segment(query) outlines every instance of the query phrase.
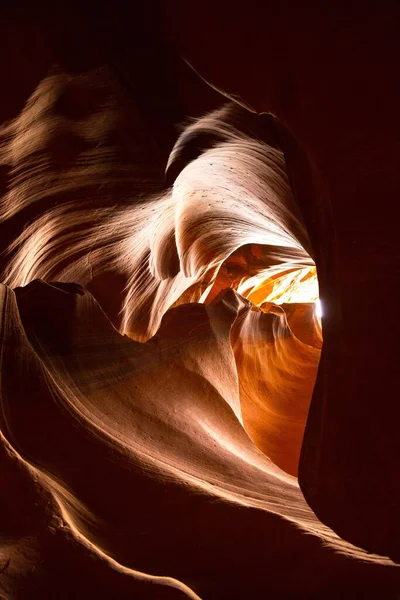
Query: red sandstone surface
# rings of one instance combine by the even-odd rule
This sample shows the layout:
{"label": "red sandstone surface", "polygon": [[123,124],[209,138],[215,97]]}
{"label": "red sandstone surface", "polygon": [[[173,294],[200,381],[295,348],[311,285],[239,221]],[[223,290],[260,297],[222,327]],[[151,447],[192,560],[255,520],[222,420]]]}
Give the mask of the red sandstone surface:
{"label": "red sandstone surface", "polygon": [[10,7],[0,25],[4,48],[1,59],[3,94],[0,106],[0,264],[0,596],[2,600],[93,598],[238,600],[257,599],[399,598],[400,516],[397,295],[399,255],[397,194],[400,188],[397,69],[399,10],[395,2],[372,8],[355,3],[332,6],[254,3],[237,10],[225,2],[205,2],[172,1],[136,7],[100,2],[95,9],[75,3],[58,11],[31,8],[22,16]]}

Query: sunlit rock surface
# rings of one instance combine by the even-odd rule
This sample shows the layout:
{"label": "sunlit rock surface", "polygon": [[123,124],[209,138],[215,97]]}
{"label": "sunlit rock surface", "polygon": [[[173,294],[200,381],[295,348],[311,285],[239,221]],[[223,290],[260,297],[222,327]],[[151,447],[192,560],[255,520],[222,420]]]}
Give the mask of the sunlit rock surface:
{"label": "sunlit rock surface", "polygon": [[[270,68],[268,86],[259,84],[265,54],[256,51],[256,68],[232,82],[248,64],[247,45],[232,74],[226,62],[229,43],[216,49],[217,10],[206,49],[187,25],[188,7],[168,6],[156,20],[160,29],[149,37],[136,23],[131,52],[123,43],[123,9],[111,24],[105,2],[93,18],[83,8],[75,42],[82,52],[73,60],[67,23],[59,26],[60,36],[39,21],[14,27],[6,40],[15,64],[25,65],[18,41],[22,34],[43,42],[32,44],[32,72],[5,101],[0,132],[1,185],[0,230],[2,281],[0,288],[0,505],[0,594],[5,600],[40,598],[196,598],[216,600],[258,598],[397,598],[400,588],[396,530],[397,443],[391,435],[397,423],[393,398],[376,396],[376,385],[387,394],[392,384],[385,345],[396,326],[378,328],[368,307],[376,295],[360,296],[363,285],[374,290],[375,260],[361,234],[367,230],[377,236],[390,219],[390,209],[373,230],[357,204],[357,181],[346,161],[357,154],[359,172],[368,181],[374,174],[361,169],[366,152],[358,136],[348,138],[350,156],[338,149],[339,134],[312,108],[317,96],[312,80],[306,78],[302,92],[285,95],[285,82]],[[175,45],[225,97],[211,90],[176,57],[168,44]],[[110,28],[116,47],[107,36],[96,51],[102,18]],[[253,30],[255,47],[261,43],[256,26],[240,22],[244,36]],[[153,8],[142,10],[140,23],[152,23]],[[234,15],[227,28],[218,27],[222,40],[236,24]],[[256,115],[236,103],[241,103],[272,114]],[[357,262],[363,248],[366,270]],[[208,12],[199,12],[198,27]],[[175,41],[165,42],[179,28]]]}
{"label": "sunlit rock surface", "polygon": [[[303,499],[296,479],[283,472],[251,442],[242,424],[241,401],[235,358],[229,333],[249,315],[276,316],[255,310],[232,290],[225,291],[212,305],[184,304],[167,312],[156,335],[143,345],[117,333],[90,294],[73,285],[36,281],[15,291],[1,287],[2,340],[2,421],[5,477],[11,478],[3,490],[3,517],[9,528],[8,542],[1,547],[4,560],[11,559],[2,577],[4,593],[10,597],[68,597],[78,584],[82,598],[94,591],[98,597],[128,597],[130,592],[144,598],[180,597],[221,598],[227,591],[232,599],[266,593],[276,597],[334,597],[339,591],[358,590],[390,593],[396,589],[398,573],[389,560],[368,554],[343,541],[318,521]],[[288,331],[287,326],[273,331],[266,326],[260,331],[269,338],[266,343],[279,346],[279,333]],[[57,561],[64,561],[63,576],[56,580]]]}
{"label": "sunlit rock surface", "polygon": [[351,542],[400,560],[400,481],[397,474],[400,457],[398,386],[398,352],[399,327],[397,318],[371,325],[381,289],[387,315],[396,315],[399,266],[398,201],[400,188],[399,153],[399,91],[396,81],[400,51],[398,31],[400,20],[400,3],[392,1],[366,8],[361,2],[323,4],[315,2],[283,5],[279,3],[250,3],[244,11],[231,11],[229,2],[164,3],[164,30],[170,42],[214,88],[258,113],[273,113],[277,119],[281,146],[284,151],[291,185],[306,224],[318,272],[321,298],[324,306],[324,345],[319,373],[308,420],[300,464],[299,480],[308,502],[322,520]]}

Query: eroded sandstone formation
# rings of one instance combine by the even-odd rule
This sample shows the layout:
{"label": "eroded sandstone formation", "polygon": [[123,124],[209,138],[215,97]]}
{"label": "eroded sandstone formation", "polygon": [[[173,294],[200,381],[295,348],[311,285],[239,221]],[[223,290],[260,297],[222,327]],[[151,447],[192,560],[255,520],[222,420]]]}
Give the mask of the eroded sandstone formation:
{"label": "eroded sandstone formation", "polygon": [[[356,110],[357,94],[364,90],[367,68],[359,67],[353,93],[342,104],[328,89],[349,77],[336,43],[335,63],[326,17],[315,12],[271,8],[262,28],[249,7],[245,20],[217,6],[211,20],[208,5],[174,3],[142,10],[134,27],[144,26],[126,53],[127,9],[120,6],[111,20],[108,3],[99,3],[97,17],[82,8],[75,43],[80,49],[79,59],[73,55],[67,18],[56,41],[52,19],[21,24],[11,16],[6,30],[18,32],[8,43],[17,64],[32,64],[32,73],[4,106],[0,131],[2,268],[0,295],[1,456],[0,593],[7,600],[31,598],[197,598],[214,600],[256,598],[396,598],[399,591],[397,446],[393,362],[395,326],[378,328],[370,315],[380,263],[389,291],[395,278],[396,242],[383,268],[378,247],[392,227],[392,199],[385,194],[386,208],[367,220],[365,198],[375,193],[374,180],[380,174],[381,190],[398,176],[390,170],[393,132],[384,125],[364,144],[365,121]],[[343,29],[339,8],[331,17],[344,47],[370,64],[368,48],[355,49],[349,40],[368,35],[369,13],[353,28]],[[34,40],[42,33],[42,45],[31,60],[18,54],[18,33],[26,28]],[[387,33],[379,58],[387,62],[392,29],[386,12],[378,14],[376,28]],[[318,78],[309,64],[316,39],[326,68]],[[273,39],[285,30],[287,54],[272,53]],[[210,88],[180,60],[182,54],[219,93]],[[240,58],[227,39],[234,32],[241,35]],[[307,46],[304,36],[314,22],[319,24]],[[388,79],[371,70],[385,91]],[[260,51],[265,30],[270,36],[267,49]],[[324,111],[316,109],[325,84]],[[384,142],[389,156],[380,161],[379,149]],[[365,170],[372,152],[376,171]],[[70,24],[76,23],[76,6],[71,5]],[[89,51],[81,28],[88,24]],[[322,297],[322,322],[315,303]],[[149,22],[155,27],[149,37],[144,32]],[[369,109],[371,128],[378,115]],[[208,44],[199,43],[206,28]],[[335,126],[333,107],[341,114]],[[106,21],[111,33],[101,36]],[[374,105],[374,93],[364,103]],[[197,27],[189,26],[196,12]]]}

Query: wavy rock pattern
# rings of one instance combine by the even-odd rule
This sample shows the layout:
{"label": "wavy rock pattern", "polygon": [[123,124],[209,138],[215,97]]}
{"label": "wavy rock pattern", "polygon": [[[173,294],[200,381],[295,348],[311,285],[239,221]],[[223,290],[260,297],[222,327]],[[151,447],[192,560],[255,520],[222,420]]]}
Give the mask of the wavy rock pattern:
{"label": "wavy rock pattern", "polygon": [[[314,308],[319,293],[313,248],[288,178],[283,152],[240,107],[230,104],[186,125],[169,156],[165,183],[162,163],[148,143],[138,115],[129,114],[135,142],[128,153],[122,139],[126,118],[115,80],[106,68],[78,77],[57,72],[43,79],[19,115],[1,128],[0,162],[9,172],[9,184],[1,202],[1,226],[29,220],[11,242],[0,289],[1,481],[0,591],[4,598],[200,598],[204,599],[380,597],[395,598],[400,586],[400,570],[391,560],[351,544],[320,521],[303,497],[297,478],[300,453],[322,349],[321,323]],[[279,125],[268,117],[273,133]]]}
{"label": "wavy rock pattern", "polygon": [[396,318],[371,326],[379,289],[383,291],[386,315],[396,315],[399,267],[398,198],[400,190],[399,153],[399,88],[395,82],[400,52],[399,36],[400,8],[396,1],[364,8],[361,2],[333,3],[328,8],[315,1],[306,4],[251,3],[242,11],[232,11],[229,2],[175,2],[163,2],[163,30],[169,42],[213,88],[259,114],[272,113],[276,118],[275,138],[284,152],[292,190],[306,224],[315,260],[324,312],[323,328],[324,342],[318,376],[307,423],[299,470],[299,481],[307,501],[322,521],[353,543],[400,560],[400,483],[397,474],[400,457],[398,423],[400,418],[398,360],[399,323]]}
{"label": "wavy rock pattern", "polygon": [[[236,364],[229,337],[237,322],[241,330],[249,326],[246,317],[253,314],[251,306],[230,290],[210,305],[185,304],[167,312],[156,335],[143,345],[117,333],[90,294],[73,285],[36,281],[14,292],[3,285],[1,297],[2,329],[2,422],[5,468],[12,484],[3,488],[6,522],[10,527],[8,543],[2,546],[2,556],[12,558],[2,579],[6,596],[68,597],[83,578],[82,597],[89,593],[106,598],[111,592],[122,598],[134,592],[143,597],[241,598],[269,592],[273,597],[332,597],[340,591],[358,590],[390,593],[398,584],[398,572],[389,560],[368,554],[346,543],[319,522],[304,501],[296,479],[286,474],[254,446],[243,427]],[[59,566],[48,580],[48,574],[59,561],[64,561],[65,578],[55,582]],[[275,343],[288,326],[269,331],[270,342]]]}

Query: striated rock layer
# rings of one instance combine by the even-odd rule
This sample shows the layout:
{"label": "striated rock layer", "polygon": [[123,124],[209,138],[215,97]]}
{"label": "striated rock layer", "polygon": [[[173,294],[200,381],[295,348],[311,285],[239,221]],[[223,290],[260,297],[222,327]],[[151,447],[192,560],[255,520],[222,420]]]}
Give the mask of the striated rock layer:
{"label": "striated rock layer", "polygon": [[[296,479],[280,469],[252,443],[242,425],[240,385],[230,336],[237,337],[237,326],[244,332],[242,352],[248,335],[265,336],[278,355],[287,341],[300,343],[291,333],[285,317],[255,310],[231,289],[221,294],[211,305],[184,304],[167,312],[156,335],[144,344],[118,334],[89,293],[74,285],[36,281],[21,289],[1,288],[2,341],[2,475],[9,483],[2,488],[2,522],[7,534],[1,549],[3,559],[2,594],[11,598],[111,597],[170,598],[244,598],[267,594],[272,597],[329,597],[385,593],[387,597],[399,587],[399,572],[388,559],[368,554],[340,539],[334,532],[322,525],[304,501]],[[281,368],[295,369],[289,352],[281,356]],[[266,326],[265,317],[283,321],[273,327]],[[282,407],[277,426],[281,426],[287,405]],[[240,365],[249,377],[254,365]],[[265,440],[272,425],[265,420]],[[246,423],[246,400],[243,412]]]}
{"label": "striated rock layer", "polygon": [[397,315],[399,270],[398,199],[400,189],[399,142],[400,133],[398,72],[400,3],[390,0],[380,5],[357,2],[336,2],[324,7],[321,2],[295,3],[250,2],[244,10],[232,11],[230,2],[163,2],[163,27],[169,42],[213,87],[258,114],[271,112],[277,117],[280,142],[285,155],[291,186],[306,223],[318,272],[321,298],[324,306],[324,348],[308,421],[300,463],[300,484],[309,503],[318,516],[349,541],[400,561],[400,481],[397,475],[400,458],[398,387],[399,383],[398,352],[399,322],[395,317],[373,324],[378,295],[384,302],[386,315]]}
{"label": "striated rock layer", "polygon": [[[306,102],[298,109],[280,95],[281,80],[270,71],[270,96],[256,94],[251,72],[242,79],[244,103],[259,99],[257,110],[271,110],[305,136],[308,155],[273,114],[257,115],[238,105],[225,62],[209,64],[215,26],[210,28],[209,49],[198,50],[196,35],[183,25],[177,40],[204,74],[234,102],[222,103],[188,99],[198,117],[184,123],[171,148],[168,119],[145,107],[141,96],[133,104],[110,63],[77,73],[53,66],[39,77],[24,104],[0,127],[0,165],[4,186],[0,206],[0,239],[3,251],[0,296],[0,596],[6,600],[40,598],[197,598],[213,600],[260,598],[397,598],[400,588],[397,548],[395,493],[384,517],[380,497],[397,488],[391,468],[397,457],[395,450],[380,469],[357,469],[361,452],[374,466],[393,438],[381,441],[379,425],[392,414],[383,404],[376,407],[377,421],[371,419],[371,398],[378,374],[364,371],[366,394],[354,393],[354,379],[344,377],[364,339],[361,316],[372,337],[371,316],[351,289],[362,289],[363,270],[353,286],[341,270],[346,252],[337,259],[332,231],[339,221],[344,240],[349,238],[333,188],[335,156],[318,137]],[[164,26],[185,24],[191,13],[171,5],[163,14]],[[321,177],[330,190],[333,212],[325,194],[316,197],[315,183]],[[352,329],[346,329],[352,300],[358,305]],[[323,323],[316,309],[321,288]],[[327,140],[338,141],[328,127]],[[345,218],[358,214],[354,205]],[[237,60],[237,73],[247,63]]]}

